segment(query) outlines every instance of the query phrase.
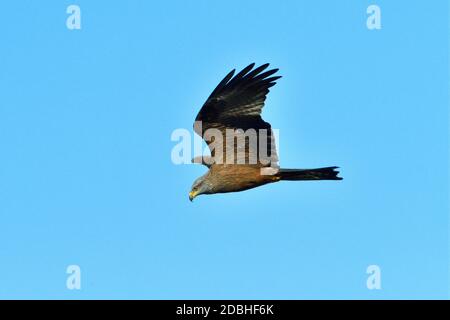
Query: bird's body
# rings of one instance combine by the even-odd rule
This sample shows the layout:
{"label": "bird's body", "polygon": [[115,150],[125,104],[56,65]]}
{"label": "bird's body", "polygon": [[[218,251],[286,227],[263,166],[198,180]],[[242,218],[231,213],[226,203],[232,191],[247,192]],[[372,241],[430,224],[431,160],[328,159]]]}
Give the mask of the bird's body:
{"label": "bird's body", "polygon": [[257,165],[222,164],[212,164],[207,173],[209,180],[213,181],[213,187],[212,189],[213,193],[222,193],[242,191],[273,182],[280,180],[276,175],[261,175],[261,167]]}
{"label": "bird's body", "polygon": [[281,180],[342,180],[337,175],[336,167],[330,167],[314,169],[280,169],[278,165],[278,158],[271,126],[261,118],[261,112],[269,89],[280,76],[272,76],[278,69],[261,72],[268,68],[268,63],[254,69],[253,63],[233,77],[235,70],[231,71],[219,84],[204,104],[196,118],[193,130],[206,141],[211,151],[211,157],[195,157],[192,162],[205,164],[209,169],[207,173],[195,181],[189,194],[190,200],[201,194],[210,194],[242,191]]}

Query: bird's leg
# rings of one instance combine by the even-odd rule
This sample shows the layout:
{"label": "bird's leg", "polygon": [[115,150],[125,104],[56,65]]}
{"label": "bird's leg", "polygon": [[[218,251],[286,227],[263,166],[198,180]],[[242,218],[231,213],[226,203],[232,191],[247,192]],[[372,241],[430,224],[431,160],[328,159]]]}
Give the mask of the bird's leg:
{"label": "bird's leg", "polygon": [[198,164],[202,164],[208,167],[208,168],[212,165],[214,161],[212,157],[208,156],[196,156],[190,161],[193,163]]}

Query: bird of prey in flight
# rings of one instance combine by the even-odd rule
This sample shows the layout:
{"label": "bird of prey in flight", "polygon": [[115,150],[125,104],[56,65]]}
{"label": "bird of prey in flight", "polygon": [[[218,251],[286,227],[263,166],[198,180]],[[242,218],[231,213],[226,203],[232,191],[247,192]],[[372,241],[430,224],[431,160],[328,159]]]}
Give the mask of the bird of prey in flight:
{"label": "bird of prey in flight", "polygon": [[[279,169],[275,145],[275,141],[270,124],[262,120],[261,113],[270,87],[274,86],[281,76],[273,76],[279,69],[266,70],[269,64],[265,64],[257,67],[252,63],[234,76],[234,69],[220,82],[203,105],[195,120],[194,131],[206,141],[211,152],[211,157],[205,156],[194,157],[191,162],[203,164],[208,167],[208,171],[193,183],[189,196],[191,202],[197,195],[236,192],[283,180],[341,180],[335,166],[315,169]],[[244,132],[243,143],[235,143],[237,136],[228,139],[231,133],[240,133]]]}

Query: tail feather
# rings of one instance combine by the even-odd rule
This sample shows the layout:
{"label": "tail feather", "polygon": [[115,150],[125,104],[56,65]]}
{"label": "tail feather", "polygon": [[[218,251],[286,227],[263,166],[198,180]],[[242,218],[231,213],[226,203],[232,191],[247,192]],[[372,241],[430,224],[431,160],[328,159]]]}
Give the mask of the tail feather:
{"label": "tail feather", "polygon": [[342,180],[343,178],[336,176],[340,173],[334,169],[338,169],[338,167],[334,166],[333,167],[329,167],[313,169],[280,169],[278,173],[280,180],[292,180],[290,181],[299,180]]}

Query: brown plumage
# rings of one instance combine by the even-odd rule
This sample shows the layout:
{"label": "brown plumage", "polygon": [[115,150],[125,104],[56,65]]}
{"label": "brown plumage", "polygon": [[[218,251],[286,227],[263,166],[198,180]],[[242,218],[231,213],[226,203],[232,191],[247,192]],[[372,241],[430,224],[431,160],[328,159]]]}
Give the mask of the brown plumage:
{"label": "brown plumage", "polygon": [[[242,191],[262,185],[283,180],[342,180],[337,175],[336,167],[331,167],[315,169],[279,169],[278,164],[278,157],[276,153],[275,143],[271,126],[260,117],[270,87],[274,86],[281,76],[273,76],[279,69],[264,71],[270,64],[266,64],[253,69],[256,64],[252,63],[233,77],[235,70],[228,73],[211,94],[197,115],[194,125],[194,131],[205,140],[211,151],[211,157],[197,157],[193,159],[193,163],[202,163],[209,168],[208,172],[194,182],[189,197],[191,201],[198,195]],[[241,141],[246,141],[239,145],[233,136],[231,148],[226,136],[231,130],[243,130],[246,134]],[[221,142],[219,134],[223,137]]]}

